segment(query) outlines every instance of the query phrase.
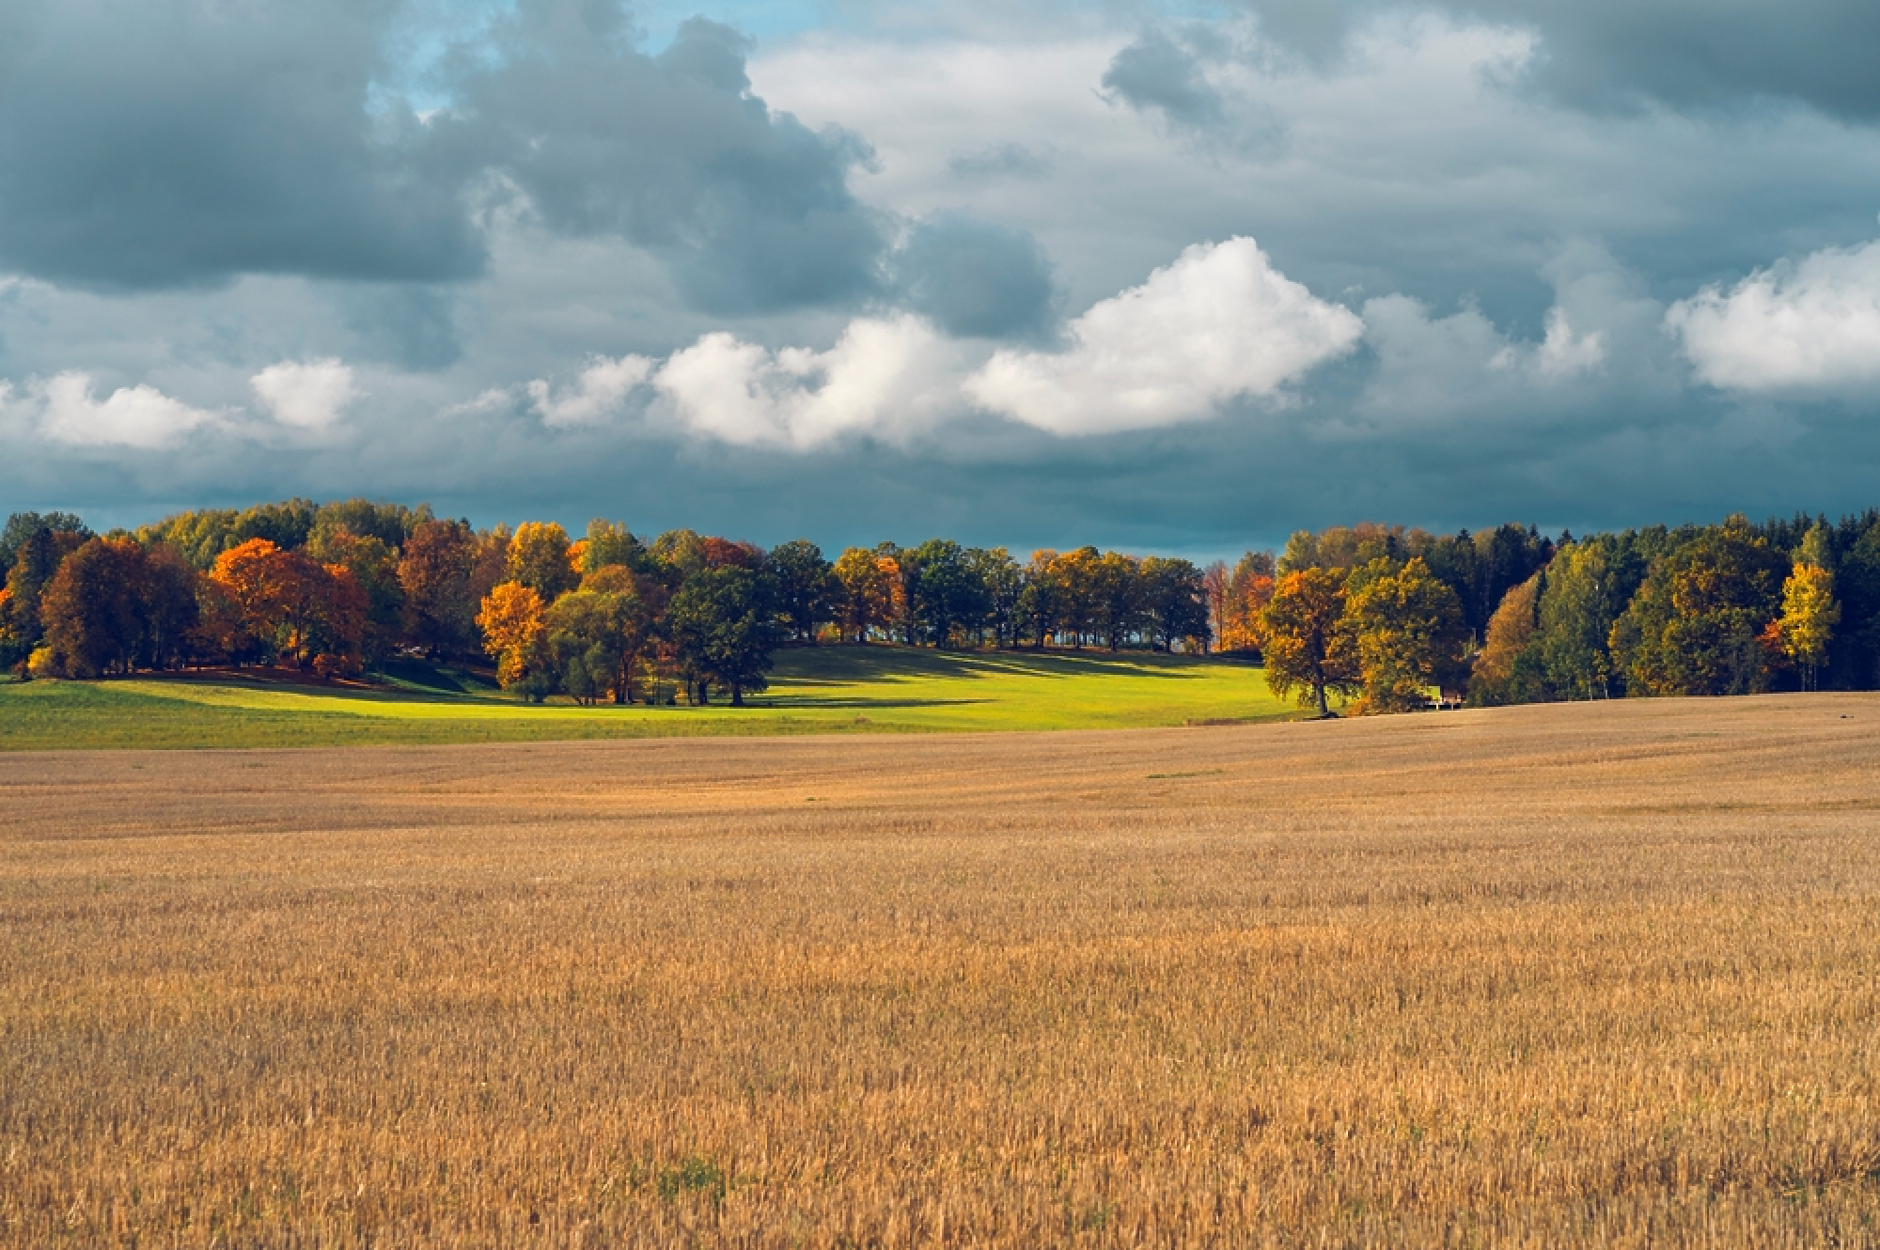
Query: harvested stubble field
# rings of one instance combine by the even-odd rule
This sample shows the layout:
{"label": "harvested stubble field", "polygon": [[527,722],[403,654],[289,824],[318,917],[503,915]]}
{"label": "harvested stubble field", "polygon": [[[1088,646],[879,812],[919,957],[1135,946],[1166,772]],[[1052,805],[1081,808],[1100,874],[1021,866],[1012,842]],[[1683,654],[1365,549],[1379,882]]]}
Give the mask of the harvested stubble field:
{"label": "harvested stubble field", "polygon": [[1798,697],[1528,708],[1363,721],[1085,734],[641,742],[254,753],[21,754],[0,760],[0,1239],[19,1245],[1225,1244],[1868,1245],[1880,1243],[1880,698]]}

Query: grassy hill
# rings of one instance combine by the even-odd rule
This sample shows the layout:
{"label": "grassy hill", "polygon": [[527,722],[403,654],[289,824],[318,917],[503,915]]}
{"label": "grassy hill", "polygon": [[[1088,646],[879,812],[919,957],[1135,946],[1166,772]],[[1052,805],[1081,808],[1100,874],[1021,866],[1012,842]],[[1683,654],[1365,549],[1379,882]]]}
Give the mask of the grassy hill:
{"label": "grassy hill", "polygon": [[883,646],[794,649],[780,653],[770,689],[746,707],[582,707],[565,700],[532,707],[502,694],[474,672],[408,663],[393,667],[382,686],[369,689],[309,686],[258,675],[144,677],[95,683],[51,682],[0,685],[0,750],[128,748],[260,747],[850,732],[915,732],[1129,728],[1180,725],[1191,721],[1280,719],[1295,713],[1268,693],[1260,670],[1244,663],[1182,656],[1088,653],[947,653]]}

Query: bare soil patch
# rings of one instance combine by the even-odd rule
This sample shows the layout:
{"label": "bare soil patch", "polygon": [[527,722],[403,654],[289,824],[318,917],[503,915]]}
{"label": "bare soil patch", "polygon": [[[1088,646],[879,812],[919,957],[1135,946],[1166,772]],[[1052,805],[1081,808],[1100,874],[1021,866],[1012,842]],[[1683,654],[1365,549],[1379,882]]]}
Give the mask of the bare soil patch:
{"label": "bare soil patch", "polygon": [[0,1242],[11,1244],[861,1245],[1877,1244],[1880,1227],[1880,697],[1824,695],[1521,708],[1360,721],[1079,734],[644,741],[274,752],[117,752],[0,755]]}

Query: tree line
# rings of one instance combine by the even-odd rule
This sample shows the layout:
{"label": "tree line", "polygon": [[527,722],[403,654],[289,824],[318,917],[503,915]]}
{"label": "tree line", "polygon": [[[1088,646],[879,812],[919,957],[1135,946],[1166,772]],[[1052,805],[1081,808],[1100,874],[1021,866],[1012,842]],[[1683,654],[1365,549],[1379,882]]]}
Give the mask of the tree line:
{"label": "tree line", "polygon": [[1433,697],[1471,704],[1880,685],[1880,511],[1849,517],[1653,528],[1554,540],[1519,524],[1451,535],[1370,523],[1295,534],[1281,552],[1249,552],[1232,566],[1085,548],[1029,556],[942,540],[848,548],[831,559],[807,539],[771,547],[674,529],[645,542],[622,524],[597,519],[577,538],[552,522],[483,529],[400,504],[291,500],[244,509],[187,511],[141,529],[96,535],[70,513],[14,513],[0,534],[0,664],[23,676],[80,678],[191,666],[287,666],[334,678],[355,677],[401,656],[493,661],[502,686],[534,701],[559,693],[583,702],[703,702],[763,690],[777,648],[821,641],[953,648],[1225,651],[1263,662],[1272,689],[1326,715],[1338,704],[1368,714],[1429,706]]}
{"label": "tree line", "polygon": [[1711,695],[1880,686],[1880,512],[1870,510],[1837,523],[1804,516],[1755,525],[1737,514],[1719,525],[1645,528],[1554,541],[1515,526],[1448,537],[1374,524],[1294,535],[1268,575],[1254,556],[1226,578],[1226,620],[1263,650],[1269,685],[1328,715],[1330,699],[1352,700],[1360,713],[1428,707],[1434,691],[1447,701],[1480,705],[1635,696]]}
{"label": "tree line", "polygon": [[1213,640],[1206,576],[1189,560],[1083,549],[1036,552],[1022,564],[1005,549],[967,547],[946,539],[845,549],[834,561],[806,539],[771,548],[675,529],[645,542],[620,523],[596,519],[578,539],[553,522],[484,529],[397,504],[292,500],[240,510],[192,510],[140,529],[97,535],[69,513],[15,513],[0,538],[7,583],[0,595],[0,662],[25,677],[87,678],[190,666],[287,665],[331,678],[353,677],[404,654],[454,661],[490,656],[502,686],[535,701],[560,692],[582,702],[707,701],[720,692],[736,704],[765,685],[775,650],[786,644],[891,642],[941,648],[1093,648],[1204,652]]}

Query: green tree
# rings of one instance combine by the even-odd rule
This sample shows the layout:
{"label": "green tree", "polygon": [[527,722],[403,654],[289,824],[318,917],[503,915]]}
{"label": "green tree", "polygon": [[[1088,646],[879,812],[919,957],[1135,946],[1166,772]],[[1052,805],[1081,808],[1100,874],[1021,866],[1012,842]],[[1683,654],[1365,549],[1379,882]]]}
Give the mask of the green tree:
{"label": "green tree", "polygon": [[1209,598],[1201,570],[1189,560],[1151,556],[1143,559],[1139,567],[1143,607],[1152,647],[1168,652],[1179,642],[1190,643],[1195,650],[1205,652],[1211,639]]}
{"label": "green tree", "polygon": [[625,525],[596,518],[589,523],[581,548],[581,572],[585,575],[611,565],[623,566],[640,575],[649,572],[655,562],[652,553]]}
{"label": "green tree", "polygon": [[1104,552],[1091,565],[1092,627],[1100,641],[1113,653],[1146,627],[1148,606],[1139,561],[1118,552]]}
{"label": "green tree", "polygon": [[974,628],[985,618],[989,604],[984,584],[966,550],[952,540],[932,539],[903,554],[902,568],[914,570],[912,578],[904,575],[912,601],[911,615],[916,624],[917,634],[909,641],[928,641],[941,649],[952,645],[962,631]]}
{"label": "green tree", "polygon": [[1018,599],[1023,587],[1022,570],[1007,549],[999,547],[990,549],[969,548],[966,554],[968,563],[984,590],[984,612],[974,632],[982,640],[985,631],[990,631],[994,648],[1016,647],[1018,640]]}
{"label": "green tree", "polygon": [[767,566],[776,579],[780,614],[784,626],[797,642],[813,643],[821,626],[835,620],[842,605],[843,585],[817,545],[805,539],[781,543],[768,553]]}
{"label": "green tree", "polygon": [[687,579],[670,603],[668,625],[679,664],[697,703],[707,702],[711,684],[728,691],[732,706],[742,706],[744,693],[763,690],[782,631],[776,620],[774,583],[766,574],[749,568],[731,565],[703,569]]}
{"label": "green tree", "polygon": [[310,537],[318,509],[310,500],[296,498],[280,503],[259,504],[246,509],[236,516],[229,532],[226,547],[232,547],[254,539],[265,539],[279,549],[291,550],[303,547]]}
{"label": "green tree", "polygon": [[43,532],[73,534],[79,543],[93,536],[91,531],[77,515],[60,511],[55,511],[42,514],[35,512],[17,512],[9,515],[4,527],[0,529],[0,575],[10,570],[15,562],[23,545],[34,535]]}
{"label": "green tree", "polygon": [[1658,559],[1612,631],[1611,648],[1630,693],[1650,695],[1715,695],[1761,691],[1770,686],[1770,656],[1763,641],[1765,629],[1780,614],[1781,588],[1791,563],[1738,516],[1723,525],[1698,531]]}
{"label": "green tree", "polygon": [[632,667],[648,644],[650,622],[644,604],[630,584],[611,590],[582,588],[561,597],[543,613],[547,647],[566,692],[589,704],[610,690],[617,705],[632,702]]}
{"label": "green tree", "polygon": [[1434,577],[1421,557],[1414,557],[1394,572],[1385,572],[1389,561],[1373,561],[1361,587],[1351,592],[1346,611],[1359,659],[1363,695],[1358,709],[1364,714],[1403,711],[1427,705],[1429,686],[1451,691],[1461,685],[1467,630],[1455,591]]}
{"label": "green tree", "polygon": [[1334,570],[1304,565],[1282,575],[1261,615],[1266,680],[1270,689],[1283,699],[1297,690],[1301,707],[1316,707],[1319,717],[1331,717],[1327,694],[1348,696],[1360,687],[1360,671],[1353,636],[1343,623],[1346,604],[1344,578]]}
{"label": "green tree", "polygon": [[1568,699],[1610,698],[1614,666],[1608,645],[1613,623],[1625,606],[1608,556],[1608,544],[1596,540],[1573,543],[1563,548],[1548,567],[1539,607],[1537,652],[1547,685],[1555,694]]}

